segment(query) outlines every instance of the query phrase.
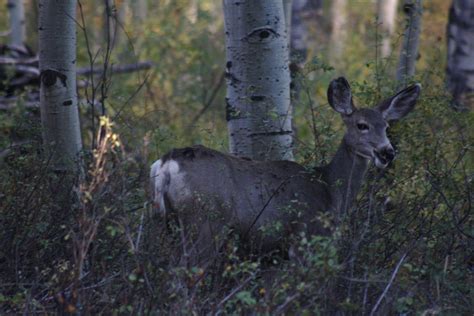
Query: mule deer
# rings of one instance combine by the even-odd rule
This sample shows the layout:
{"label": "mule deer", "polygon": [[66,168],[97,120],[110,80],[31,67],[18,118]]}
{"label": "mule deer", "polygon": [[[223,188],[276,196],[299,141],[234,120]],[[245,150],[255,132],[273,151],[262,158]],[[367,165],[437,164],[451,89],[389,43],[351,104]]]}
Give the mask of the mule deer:
{"label": "mule deer", "polygon": [[370,160],[379,168],[385,168],[394,158],[395,152],[386,134],[388,122],[400,119],[412,110],[420,93],[420,85],[414,85],[403,90],[372,108],[357,109],[354,105],[349,84],[346,79],[341,77],[331,82],[328,91],[328,102],[334,110],[340,113],[347,129],[339,148],[329,164],[311,171],[292,161],[254,161],[236,157],[201,146],[196,146],[172,150],[151,166],[151,178],[154,206],[159,213],[177,219],[183,236],[184,250],[195,263],[205,261],[218,252],[230,229],[259,250],[266,251],[280,247],[285,237],[304,231],[308,234],[324,234],[325,230],[318,218],[325,212],[340,214],[348,211],[361,186]]}

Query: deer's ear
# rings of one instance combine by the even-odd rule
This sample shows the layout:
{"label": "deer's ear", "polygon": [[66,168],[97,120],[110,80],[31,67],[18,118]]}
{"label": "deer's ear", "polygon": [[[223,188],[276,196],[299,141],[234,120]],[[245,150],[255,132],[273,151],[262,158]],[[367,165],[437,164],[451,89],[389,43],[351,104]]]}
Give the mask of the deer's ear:
{"label": "deer's ear", "polygon": [[338,77],[340,78],[335,79],[330,83],[327,94],[329,103],[334,110],[344,115],[350,115],[355,111],[355,107],[352,100],[352,95],[350,86],[347,80],[343,77]]}
{"label": "deer's ear", "polygon": [[416,84],[404,89],[392,97],[387,99],[382,102],[376,107],[382,114],[386,121],[397,121],[405,116],[413,109],[420,94],[421,88],[421,84]]}

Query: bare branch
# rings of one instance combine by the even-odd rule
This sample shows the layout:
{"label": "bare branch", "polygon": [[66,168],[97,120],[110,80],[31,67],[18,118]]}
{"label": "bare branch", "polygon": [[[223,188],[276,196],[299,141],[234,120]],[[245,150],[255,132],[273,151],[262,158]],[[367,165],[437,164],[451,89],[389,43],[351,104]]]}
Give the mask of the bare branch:
{"label": "bare branch", "polygon": [[10,57],[0,56],[0,64],[11,65],[23,64],[28,65],[33,65],[38,66],[38,56],[36,56],[28,58],[16,58]]}
{"label": "bare branch", "polygon": [[407,252],[403,254],[403,255],[392,273],[391,277],[387,285],[374,306],[371,311],[370,316],[375,315],[375,314],[383,299],[392,285],[395,278],[400,268],[408,253],[409,252]]}

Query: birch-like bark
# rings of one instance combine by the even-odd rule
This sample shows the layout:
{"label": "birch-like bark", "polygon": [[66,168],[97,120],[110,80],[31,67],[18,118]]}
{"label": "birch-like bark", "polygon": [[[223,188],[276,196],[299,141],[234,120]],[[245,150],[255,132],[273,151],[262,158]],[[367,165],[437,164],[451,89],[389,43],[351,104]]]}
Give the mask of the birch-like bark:
{"label": "birch-like bark", "polygon": [[135,21],[137,21],[140,23],[142,23],[147,17],[148,5],[147,0],[137,0],[133,1],[133,13]]}
{"label": "birch-like bark", "polygon": [[332,0],[331,12],[332,28],[330,42],[330,58],[333,64],[340,60],[344,51],[347,34],[346,24],[347,22],[347,0]]}
{"label": "birch-like bark", "polygon": [[294,0],[292,3],[291,26],[290,33],[290,55],[299,59],[304,60],[306,59],[307,51],[307,45],[309,36],[308,33],[308,29],[303,17],[304,13],[306,9],[308,0]]}
{"label": "birch-like bark", "polygon": [[115,33],[115,46],[118,47],[123,47],[126,43],[127,37],[125,33],[125,27],[127,24],[127,18],[129,10],[129,0],[122,0],[119,7],[116,10]]}
{"label": "birch-like bark", "polygon": [[398,83],[398,89],[400,89],[407,86],[408,80],[409,78],[414,76],[415,72],[415,66],[418,55],[419,41],[421,28],[422,12],[422,0],[406,0],[404,7],[404,11],[407,16],[407,20],[403,38],[403,43],[400,54],[399,62],[397,70],[396,79]]}
{"label": "birch-like bark", "polygon": [[283,5],[282,1],[267,0],[253,1],[249,0],[241,1],[224,0],[225,27],[227,58],[226,68],[227,90],[227,117],[230,142],[230,152],[235,155],[260,160],[293,160],[290,96],[290,81],[287,38]]}
{"label": "birch-like bark", "polygon": [[290,42],[291,35],[292,15],[292,6],[293,0],[283,0],[283,4],[285,20],[288,42]]}
{"label": "birch-like bark", "polygon": [[72,170],[77,168],[75,164],[82,146],[81,140],[77,101],[76,84],[76,24],[75,20],[77,0],[63,0],[59,1],[49,0],[39,0],[39,56],[40,78],[40,102],[43,131],[43,139],[46,150],[51,160],[51,165],[54,170]]}
{"label": "birch-like bark", "polygon": [[453,96],[454,106],[458,109],[469,110],[474,110],[474,1],[466,0],[453,0],[450,10],[447,32],[448,42],[448,55],[446,75],[447,79],[447,88]]}
{"label": "birch-like bark", "polygon": [[21,46],[25,44],[26,28],[25,19],[24,4],[23,0],[7,0],[7,6],[9,14],[9,23],[10,31],[9,44],[16,46]]}
{"label": "birch-like bark", "polygon": [[135,32],[135,34],[140,34],[136,36],[134,47],[138,52],[143,45],[145,40],[143,33],[145,29],[146,24],[145,23],[147,18],[148,4],[147,0],[135,0],[131,3],[132,15],[133,15],[132,22]]}
{"label": "birch-like bark", "polygon": [[391,46],[391,42],[395,31],[396,19],[398,0],[377,0],[377,11],[378,21],[380,25],[381,33],[381,57],[385,58],[389,57],[392,51]]}
{"label": "birch-like bark", "polygon": [[187,11],[186,15],[191,23],[196,23],[198,20],[199,9],[199,5],[198,0],[191,0],[188,7],[186,11]]}

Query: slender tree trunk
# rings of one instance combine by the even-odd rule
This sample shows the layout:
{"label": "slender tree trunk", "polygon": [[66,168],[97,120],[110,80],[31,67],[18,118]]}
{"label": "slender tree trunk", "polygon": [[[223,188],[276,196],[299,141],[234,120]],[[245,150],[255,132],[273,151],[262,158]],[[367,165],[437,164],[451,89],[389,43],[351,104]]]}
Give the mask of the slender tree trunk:
{"label": "slender tree trunk", "polygon": [[199,9],[199,5],[198,0],[191,0],[187,9],[187,14],[186,14],[188,18],[191,23],[196,23],[198,20]]}
{"label": "slender tree trunk", "polygon": [[400,54],[399,62],[397,70],[396,80],[398,81],[398,89],[400,89],[407,86],[408,80],[409,78],[414,76],[415,72],[415,66],[418,55],[419,40],[420,36],[422,15],[422,0],[406,0],[404,7],[404,11],[407,16],[407,21],[404,33],[403,42]]}
{"label": "slender tree trunk", "polygon": [[470,0],[453,0],[450,10],[447,32],[448,42],[447,79],[447,87],[453,96],[454,106],[459,109],[474,109],[474,1]]}
{"label": "slender tree trunk", "polygon": [[115,34],[115,41],[116,47],[118,47],[122,48],[126,43],[127,37],[125,33],[125,27],[127,23],[127,17],[129,10],[129,0],[122,0],[119,7],[116,9]]}
{"label": "slender tree trunk", "polygon": [[[322,0],[293,0],[292,5],[290,39],[290,54],[292,61],[304,62],[306,60],[308,48],[314,41],[311,37],[309,30],[308,25],[313,25],[320,33],[320,27],[316,24],[321,21],[319,12],[322,8]],[[321,44],[318,40],[317,44]]]}
{"label": "slender tree trunk", "polygon": [[23,0],[7,0],[7,6],[9,13],[10,36],[9,43],[11,45],[20,46],[24,45],[25,41],[26,28],[25,19],[24,4]]}
{"label": "slender tree trunk", "polygon": [[287,36],[288,42],[290,42],[291,35],[292,19],[292,6],[293,0],[283,0],[283,4],[285,20]]}
{"label": "slender tree trunk", "polygon": [[114,47],[117,39],[117,36],[119,32],[117,22],[117,13],[114,0],[104,0],[103,30],[104,34],[104,38],[103,43],[105,43],[110,49]]}
{"label": "slender tree trunk", "polygon": [[283,1],[268,0],[252,1],[248,0],[236,2],[231,0],[224,0],[225,26],[227,57],[226,69],[227,87],[227,116],[230,139],[230,150],[233,154],[260,160],[288,160],[293,159],[290,96],[290,81],[287,38],[283,5]]}
{"label": "slender tree trunk", "polygon": [[38,29],[39,17],[37,1],[35,0],[29,0],[24,3],[25,11],[26,34],[29,34],[25,38],[25,42],[34,52],[38,52]]}
{"label": "slender tree trunk", "polygon": [[40,88],[40,102],[44,144],[51,160],[51,165],[54,170],[73,170],[82,146],[80,133],[76,87],[76,24],[75,20],[76,12],[76,0],[63,0],[59,1],[47,0],[39,0],[40,11],[39,22],[39,46]]}
{"label": "slender tree trunk", "polygon": [[146,21],[147,17],[148,8],[148,4],[147,0],[134,0],[131,7],[133,16],[133,21],[132,23],[134,27],[135,34],[137,34],[135,43],[135,47],[138,52],[141,46],[142,48],[145,39],[144,38],[143,33],[145,25],[144,22]]}
{"label": "slender tree trunk", "polygon": [[347,34],[346,26],[347,20],[347,0],[333,0],[332,3],[331,11],[332,27],[330,43],[330,58],[333,64],[339,61],[344,51]]}
{"label": "slender tree trunk", "polygon": [[378,22],[380,23],[380,27],[382,31],[381,38],[381,57],[385,58],[389,57],[392,51],[391,46],[391,42],[393,35],[395,31],[396,15],[397,11],[398,0],[377,0],[377,8]]}
{"label": "slender tree trunk", "polygon": [[306,60],[308,40],[309,36],[308,33],[308,29],[303,16],[306,9],[308,0],[294,0],[292,4],[291,25],[290,34],[290,52],[291,56],[302,60]]}
{"label": "slender tree trunk", "polygon": [[133,12],[134,18],[135,20],[140,22],[141,24],[147,17],[148,5],[147,0],[134,0],[133,3],[134,4],[133,8]]}

